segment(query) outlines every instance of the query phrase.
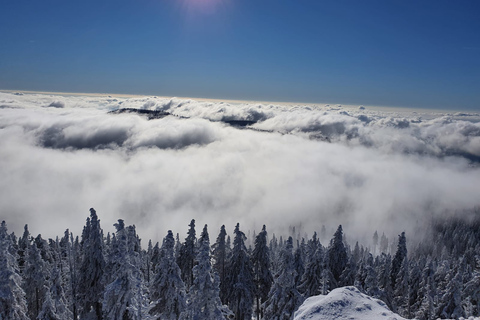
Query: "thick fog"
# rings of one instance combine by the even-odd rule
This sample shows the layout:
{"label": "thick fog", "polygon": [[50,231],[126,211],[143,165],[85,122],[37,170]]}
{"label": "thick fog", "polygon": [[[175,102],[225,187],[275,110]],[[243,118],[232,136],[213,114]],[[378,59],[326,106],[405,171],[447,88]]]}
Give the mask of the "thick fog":
{"label": "thick fog", "polygon": [[[418,111],[346,106],[221,103],[151,97],[72,96],[0,93],[0,220],[6,220],[10,230],[19,233],[28,222],[31,233],[51,237],[61,234],[67,228],[79,235],[92,206],[96,209],[105,232],[113,231],[113,223],[119,218],[136,225],[141,238],[160,240],[170,228],[184,238],[190,220],[195,218],[199,227],[207,223],[214,239],[221,224],[225,224],[230,234],[238,221],[242,230],[259,230],[264,223],[270,232],[285,232],[290,225],[310,234],[324,225],[330,230],[342,223],[348,238],[370,237],[376,229],[393,237],[404,230],[413,235],[425,229],[432,217],[467,214],[480,205],[480,115],[474,114]],[[131,108],[166,111],[171,115],[152,120],[134,113],[113,114],[108,112],[120,108]],[[246,127],[230,126],[227,121],[248,120],[250,125]]]}

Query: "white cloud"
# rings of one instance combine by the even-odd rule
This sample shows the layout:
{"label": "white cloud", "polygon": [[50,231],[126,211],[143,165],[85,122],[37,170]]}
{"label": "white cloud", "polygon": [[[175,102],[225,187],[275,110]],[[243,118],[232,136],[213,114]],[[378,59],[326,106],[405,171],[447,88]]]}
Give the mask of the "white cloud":
{"label": "white cloud", "polygon": [[[17,96],[0,92],[0,128],[0,212],[11,230],[19,231],[27,222],[32,232],[51,237],[69,227],[79,235],[90,207],[96,208],[105,231],[113,231],[112,224],[120,218],[138,226],[140,237],[160,240],[169,228],[184,235],[190,219],[195,218],[199,226],[208,223],[212,234],[224,223],[230,232],[238,221],[243,229],[260,228],[263,223],[271,231],[301,224],[306,231],[320,230],[323,223],[331,228],[342,222],[348,237],[370,236],[376,228],[394,236],[404,229],[413,230],[424,225],[431,215],[458,214],[479,205],[480,194],[477,185],[480,180],[479,158],[480,132],[476,115],[399,114],[355,108],[214,103],[175,99],[29,95]],[[107,113],[118,107],[164,110],[176,115],[149,121],[139,115]],[[237,129],[221,123],[221,119],[260,121],[252,127],[270,132]],[[42,108],[55,101],[62,101],[65,108]]]}

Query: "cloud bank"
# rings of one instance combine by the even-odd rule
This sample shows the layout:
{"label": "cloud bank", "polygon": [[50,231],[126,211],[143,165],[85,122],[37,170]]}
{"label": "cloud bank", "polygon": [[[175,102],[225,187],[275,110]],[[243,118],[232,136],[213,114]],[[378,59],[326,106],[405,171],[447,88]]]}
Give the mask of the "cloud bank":
{"label": "cloud bank", "polygon": [[[420,112],[337,106],[309,106],[226,103],[150,97],[98,97],[0,93],[0,218],[7,221],[10,230],[20,231],[27,222],[33,234],[43,232],[45,237],[54,237],[69,228],[79,235],[91,206],[97,210],[105,231],[112,231],[114,222],[120,218],[138,227],[140,236],[160,240],[169,228],[184,236],[193,217],[199,226],[208,223],[213,235],[223,223],[230,232],[238,221],[245,230],[260,229],[264,223],[270,231],[281,232],[294,225],[309,233],[326,225],[329,231],[341,223],[350,239],[370,237],[376,229],[392,236],[404,230],[412,234],[426,225],[432,217],[464,214],[480,206],[480,166],[480,116],[476,114]],[[131,108],[166,111],[172,115],[153,120],[137,114],[112,114],[108,112],[120,108]],[[255,124],[242,129],[225,124],[231,120],[248,120]]]}

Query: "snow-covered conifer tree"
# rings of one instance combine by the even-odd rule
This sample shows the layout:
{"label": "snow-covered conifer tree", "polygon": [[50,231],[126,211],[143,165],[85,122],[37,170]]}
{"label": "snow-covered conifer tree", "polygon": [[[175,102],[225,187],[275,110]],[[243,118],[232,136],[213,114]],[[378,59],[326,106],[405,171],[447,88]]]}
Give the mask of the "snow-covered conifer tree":
{"label": "snow-covered conifer tree", "polygon": [[390,278],[391,277],[392,288],[396,289],[396,283],[398,272],[401,270],[403,261],[407,256],[407,252],[406,241],[405,232],[402,232],[399,236],[398,244],[397,246],[397,250],[394,257],[392,261],[391,272]]}
{"label": "snow-covered conifer tree", "polygon": [[450,273],[448,275],[448,284],[445,293],[440,297],[437,309],[437,317],[444,318],[453,318],[457,319],[464,316],[462,307],[461,302],[461,294],[463,285],[462,280],[463,270],[460,268],[452,268]]}
{"label": "snow-covered conifer tree", "polygon": [[364,266],[365,270],[365,278],[364,289],[366,294],[373,297],[378,298],[380,297],[380,292],[379,294],[377,279],[377,275],[374,264],[373,256],[370,253],[369,255]]}
{"label": "snow-covered conifer tree", "polygon": [[324,265],[324,256],[322,246],[316,246],[316,250],[312,256],[308,260],[308,262],[300,284],[298,290],[302,293],[305,298],[307,298],[311,296],[318,295],[322,292],[320,292],[322,278],[322,274]]}
{"label": "snow-covered conifer tree", "polygon": [[415,318],[422,320],[432,320],[436,319],[435,314],[435,300],[436,294],[435,289],[433,263],[429,260],[422,271],[422,279],[420,285],[420,289],[418,295],[421,300],[416,302],[419,306],[415,312]]}
{"label": "snow-covered conifer tree", "polygon": [[465,314],[468,315],[476,315],[480,314],[480,272],[476,271],[473,275],[471,279],[465,285],[462,295],[462,302]]}
{"label": "snow-covered conifer tree", "polygon": [[295,249],[294,258],[294,266],[296,273],[295,281],[295,285],[298,286],[305,271],[304,254],[301,246],[300,246],[297,241],[297,248]]}
{"label": "snow-covered conifer tree", "polygon": [[231,258],[228,269],[227,278],[227,287],[231,289],[227,297],[228,304],[230,308],[234,313],[237,320],[249,320],[251,319],[255,288],[253,274],[253,268],[244,243],[245,239],[244,233],[240,231],[238,222],[234,232],[235,235]]}
{"label": "snow-covered conifer tree", "polygon": [[357,272],[357,267],[354,256],[352,255],[351,255],[347,264],[340,278],[339,286],[343,287],[344,286],[350,286],[354,285],[355,280],[355,276]]}
{"label": "snow-covered conifer tree", "polygon": [[292,246],[293,239],[289,237],[284,246],[281,253],[281,262],[279,274],[277,275],[270,291],[268,300],[265,303],[265,318],[271,320],[288,320],[293,319],[294,312],[303,303],[303,297],[298,291],[295,286],[295,278],[296,272],[294,267],[293,244]]}
{"label": "snow-covered conifer tree", "polygon": [[348,262],[348,258],[347,253],[345,246],[343,242],[343,233],[342,226],[340,225],[335,233],[333,238],[330,243],[328,250],[327,255],[328,266],[336,282],[340,280],[341,275],[346,266]]}
{"label": "snow-covered conifer tree", "polygon": [[150,310],[150,314],[161,320],[175,320],[179,319],[180,315],[184,310],[186,301],[185,291],[185,287],[181,277],[181,273],[175,259],[174,248],[175,243],[172,231],[169,230],[167,236],[164,238],[161,250],[162,252],[162,259],[159,259],[158,264],[155,268],[157,271],[156,275],[152,282],[152,285],[150,291],[153,308]]}
{"label": "snow-covered conifer tree", "polygon": [[103,276],[105,268],[105,262],[103,240],[103,232],[100,226],[100,222],[95,211],[92,207],[90,210],[90,218],[87,218],[87,222],[82,234],[82,259],[79,271],[78,291],[80,314],[82,318],[87,316],[88,313],[91,318],[95,314],[95,319],[102,319],[102,299],[105,285]]}
{"label": "snow-covered conifer tree", "polygon": [[29,246],[27,254],[27,259],[25,263],[25,268],[23,276],[24,280],[23,284],[26,296],[28,311],[28,315],[31,319],[35,319],[40,312],[45,298],[48,272],[48,265],[41,257],[40,251],[35,244]]}
{"label": "snow-covered conifer tree", "polygon": [[189,225],[189,230],[186,238],[184,244],[181,246],[179,254],[177,263],[181,269],[182,277],[187,289],[192,285],[193,281],[193,269],[195,258],[197,253],[196,248],[196,240],[195,221],[196,220],[192,219]]}
{"label": "snow-covered conifer tree", "polygon": [[205,225],[199,240],[198,254],[196,258],[197,264],[193,269],[194,280],[188,294],[187,307],[181,317],[182,320],[195,320],[200,319],[223,320],[225,319],[222,312],[222,303],[219,296],[219,275],[212,270],[210,259],[210,250],[209,237],[207,229],[207,225]]}
{"label": "snow-covered conifer tree", "polygon": [[218,273],[220,281],[220,296],[223,302],[225,300],[226,295],[227,297],[228,289],[226,286],[226,280],[227,264],[228,262],[227,257],[226,238],[227,234],[224,225],[222,225],[218,236],[215,243],[212,247],[213,255],[213,269]]}
{"label": "snow-covered conifer tree", "polygon": [[20,273],[23,273],[26,257],[28,251],[28,247],[30,246],[32,239],[29,232],[28,228],[28,224],[24,226],[24,231],[23,236],[19,238],[18,243],[18,261],[19,269]]}
{"label": "snow-covered conifer tree", "polygon": [[269,249],[267,245],[267,235],[266,226],[264,225],[261,232],[256,236],[254,249],[251,257],[253,266],[254,280],[255,286],[256,308],[255,312],[258,320],[263,316],[263,309],[261,308],[262,304],[266,301],[273,281],[273,277],[270,271],[270,262]]}
{"label": "snow-covered conifer tree", "polygon": [[394,291],[394,306],[393,310],[403,316],[408,317],[410,316],[410,306],[409,301],[410,303],[409,290],[409,265],[407,257],[405,257],[400,269],[397,274],[396,285]]}
{"label": "snow-covered conifer tree", "polygon": [[7,227],[5,221],[2,221],[0,228],[0,319],[4,319],[27,320],[27,307],[25,297],[25,293],[21,286],[22,279],[19,274],[19,269],[16,255],[12,255],[12,242],[7,232]]}
{"label": "snow-covered conifer tree", "polygon": [[144,282],[143,275],[140,269],[140,259],[139,254],[140,246],[138,237],[136,235],[134,226],[125,227],[123,220],[119,220],[115,226],[117,230],[115,238],[112,239],[112,246],[109,261],[109,269],[113,273],[111,277],[114,280],[106,286],[104,295],[103,306],[103,311],[105,319],[140,320],[150,318],[147,294],[147,289]]}
{"label": "snow-covered conifer tree", "polygon": [[392,309],[393,297],[393,289],[391,283],[391,255],[383,253],[379,257],[379,263],[377,269],[377,281],[380,292],[379,300],[380,299],[385,302],[390,309]]}

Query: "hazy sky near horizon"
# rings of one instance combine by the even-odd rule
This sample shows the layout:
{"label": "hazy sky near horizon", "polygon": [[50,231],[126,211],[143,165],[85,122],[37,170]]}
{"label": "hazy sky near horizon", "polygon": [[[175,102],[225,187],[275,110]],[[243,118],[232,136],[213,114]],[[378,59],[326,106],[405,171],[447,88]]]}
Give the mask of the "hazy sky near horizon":
{"label": "hazy sky near horizon", "polygon": [[3,2],[0,11],[0,89],[78,92],[103,92],[252,100],[313,102],[443,109],[476,110],[480,109],[480,2],[475,0],[443,1],[388,1],[248,0],[109,0],[95,1],[19,0]]}

